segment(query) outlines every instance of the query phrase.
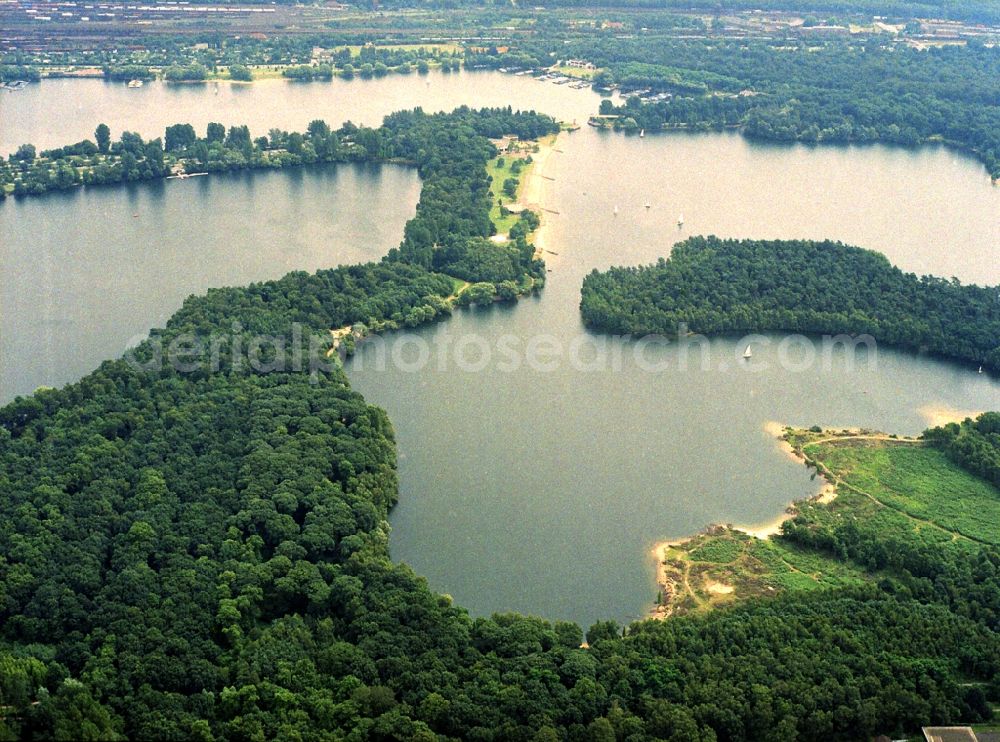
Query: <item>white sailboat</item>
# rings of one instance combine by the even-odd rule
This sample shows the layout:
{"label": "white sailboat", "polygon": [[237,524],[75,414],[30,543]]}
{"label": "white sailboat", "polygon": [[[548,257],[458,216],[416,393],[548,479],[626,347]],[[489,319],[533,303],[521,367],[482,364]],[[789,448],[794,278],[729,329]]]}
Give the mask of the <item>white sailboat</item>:
{"label": "white sailboat", "polygon": [[678,228],[682,227],[684,223],[684,218],[682,213],[678,218],[677,223]]}
{"label": "white sailboat", "polygon": [[749,360],[752,356],[751,346],[748,344],[743,354],[743,359],[745,360]]}
{"label": "white sailboat", "polygon": [[640,138],[644,138],[645,134],[644,129],[641,129],[639,134]]}
{"label": "white sailboat", "polygon": [[979,374],[982,374],[983,372],[983,368],[980,364],[978,371]]}
{"label": "white sailboat", "polygon": [[651,207],[651,203],[647,201],[645,204],[644,203],[646,209],[650,209]]}
{"label": "white sailboat", "polygon": [[616,204],[613,209],[613,214],[617,216],[617,215],[619,212],[619,208]]}

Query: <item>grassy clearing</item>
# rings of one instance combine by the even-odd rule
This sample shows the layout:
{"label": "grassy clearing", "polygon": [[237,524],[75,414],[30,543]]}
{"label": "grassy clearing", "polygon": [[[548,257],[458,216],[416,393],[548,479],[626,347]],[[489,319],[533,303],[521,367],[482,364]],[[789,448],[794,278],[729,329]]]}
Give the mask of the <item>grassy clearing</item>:
{"label": "grassy clearing", "polygon": [[462,279],[453,276],[449,276],[453,284],[453,289],[451,294],[448,298],[449,300],[457,297],[469,287],[471,283]]}
{"label": "grassy clearing", "polygon": [[[902,439],[870,431],[833,432],[794,430],[785,436],[795,451],[837,488],[833,501],[812,500],[795,504],[797,528],[831,534],[846,525],[856,529],[859,537],[891,543],[916,540],[943,550],[970,550],[978,548],[977,542],[1000,544],[1000,490],[956,466],[939,450],[914,439]],[[794,543],[787,537],[777,536],[764,541],[726,527],[715,527],[681,545],[667,549],[659,571],[661,601],[675,614],[709,609],[739,599],[769,595],[785,590],[813,590],[854,584],[877,577],[860,565]]]}
{"label": "grassy clearing", "polygon": [[708,610],[737,600],[772,595],[784,590],[812,590],[857,584],[868,578],[861,570],[851,565],[800,548],[777,539],[761,540],[740,531],[716,526],[708,532],[667,550],[661,569],[661,600],[669,604],[671,613],[680,614]]}
{"label": "grassy clearing", "polygon": [[742,544],[735,539],[723,538],[709,539],[688,552],[688,557],[691,561],[723,564],[731,564],[740,556],[744,549]]}
{"label": "grassy clearing", "polygon": [[568,77],[572,77],[587,80],[591,79],[601,70],[589,70],[566,66],[564,65],[556,67],[551,70]]}
{"label": "grassy clearing", "polygon": [[910,517],[910,529],[938,541],[942,535],[932,533],[939,530],[985,543],[1000,544],[1000,493],[988,483],[959,468],[949,460],[943,452],[933,447],[887,441],[830,441],[806,446],[803,450],[810,458],[821,461],[846,487],[869,496],[882,505]]}
{"label": "grassy clearing", "polygon": [[[491,196],[491,203],[490,218],[496,226],[498,233],[506,234],[519,218],[517,214],[503,214],[498,201],[502,200],[504,204],[513,204],[517,202],[521,195],[531,171],[532,163],[526,163],[522,165],[520,172],[514,173],[513,164],[517,159],[502,153],[499,158],[495,158],[487,164],[487,173],[493,179],[490,190]],[[513,199],[503,193],[503,183],[509,178],[516,178],[519,182]]]}

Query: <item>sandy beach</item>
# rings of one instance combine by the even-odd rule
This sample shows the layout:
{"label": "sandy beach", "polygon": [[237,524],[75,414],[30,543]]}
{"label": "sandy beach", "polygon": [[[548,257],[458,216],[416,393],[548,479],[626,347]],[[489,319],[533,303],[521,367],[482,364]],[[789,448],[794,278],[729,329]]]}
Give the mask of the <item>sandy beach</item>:
{"label": "sandy beach", "polygon": [[[655,542],[651,551],[656,567],[656,579],[657,589],[662,592],[671,590],[665,563],[667,550],[673,547],[682,546],[703,533],[724,527],[713,523],[697,534],[665,541]],[[791,502],[782,513],[767,521],[746,525],[726,524],[725,528],[742,532],[759,539],[767,539],[780,533],[782,525],[796,516],[797,512],[795,502]],[[764,431],[775,440],[776,445],[780,451],[794,461],[801,462],[802,458],[784,438],[785,426],[776,421],[767,421],[763,427]],[[823,504],[828,504],[836,498],[836,486],[824,478],[818,471],[816,477],[823,483],[821,489],[806,500]],[[668,602],[666,599],[652,608],[648,615],[652,618],[666,618],[670,613],[669,606],[662,604]]]}
{"label": "sandy beach", "polygon": [[546,247],[545,236],[547,217],[543,201],[545,189],[545,181],[553,178],[549,172],[552,168],[549,160],[563,132],[542,138],[538,143],[538,151],[532,154],[532,164],[524,186],[517,202],[520,207],[530,209],[539,216],[540,224],[538,228],[532,235],[532,240],[536,247],[536,255],[541,257]]}
{"label": "sandy beach", "polygon": [[[654,543],[651,552],[655,561],[657,587],[663,599],[649,611],[649,618],[664,618],[672,614],[669,602],[675,583],[672,579],[666,559],[669,548],[682,546],[703,534],[726,531],[737,531],[759,539],[765,540],[780,533],[783,524],[798,515],[800,502],[808,502],[826,505],[834,501],[837,495],[836,483],[824,476],[824,466],[818,465],[812,476],[821,483],[820,489],[809,497],[791,502],[782,513],[766,521],[750,525],[714,524],[691,536]],[[810,439],[811,444],[834,440],[853,440],[862,439],[912,444],[921,444],[917,437],[894,436],[864,428],[839,428],[825,430]],[[777,421],[767,421],[762,430],[774,440],[779,450],[794,461],[801,463],[805,460],[804,453],[795,449],[784,437],[788,428]],[[920,409],[920,413],[932,424],[943,424],[950,421],[958,421],[979,413],[954,409],[942,406],[928,406]],[[710,586],[708,591],[723,594],[722,589],[712,590]]]}
{"label": "sandy beach", "polygon": [[938,403],[921,406],[917,411],[926,421],[929,427],[939,427],[951,422],[961,423],[965,418],[974,418],[981,414],[983,411],[966,410],[962,410]]}

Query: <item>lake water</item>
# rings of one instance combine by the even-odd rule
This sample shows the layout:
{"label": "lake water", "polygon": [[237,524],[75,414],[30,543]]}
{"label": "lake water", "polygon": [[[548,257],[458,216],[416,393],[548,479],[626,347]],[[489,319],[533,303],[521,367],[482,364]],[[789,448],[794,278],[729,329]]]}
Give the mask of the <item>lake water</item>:
{"label": "lake water", "polygon": [[[686,370],[679,347],[648,347],[637,361],[634,343],[614,342],[599,356],[592,346],[603,338],[583,329],[578,312],[580,283],[591,269],[653,262],[684,235],[832,238],[880,250],[906,270],[1000,284],[1000,189],[992,188],[978,164],[941,149],[767,147],[750,144],[737,135],[630,137],[585,130],[563,136],[546,165],[546,202],[559,214],[546,214],[549,280],[543,293],[512,308],[460,312],[446,324],[422,330],[432,360],[418,373],[376,365],[378,346],[364,347],[348,368],[354,386],[388,411],[398,431],[402,496],[392,518],[393,555],[412,564],[433,586],[480,613],[509,609],[590,623],[601,617],[639,617],[655,595],[652,543],[689,534],[712,522],[758,524],[780,514],[789,501],[817,492],[804,467],[784,457],[763,427],[770,420],[797,425],[866,426],[913,435],[927,427],[927,414],[937,408],[983,410],[1000,405],[1000,383],[969,368],[881,348],[874,359],[859,354],[850,370],[841,352],[805,365],[801,346],[781,346],[778,336],[756,343],[750,365],[739,359],[746,345],[735,338],[713,339],[705,355],[690,348]],[[532,337],[553,336],[564,350],[537,357],[549,368],[509,370],[513,347],[524,361]],[[419,349],[416,342],[399,349],[404,361],[414,361]],[[573,341],[582,349],[574,363]]]}
{"label": "lake water", "polygon": [[137,89],[97,79],[47,79],[15,93],[0,94],[0,153],[11,153],[22,143],[31,142],[44,149],[94,137],[96,125],[107,122],[116,140],[122,130],[135,131],[148,138],[163,136],[166,125],[189,122],[202,134],[208,122],[217,121],[227,126],[248,124],[254,137],[267,134],[269,128],[304,131],[310,121],[319,117],[334,126],[349,120],[361,125],[378,126],[386,114],[419,106],[429,112],[452,109],[463,104],[478,107],[508,106],[548,111],[567,120],[579,119],[580,124],[596,111],[600,98],[591,91],[540,83],[528,76],[518,77],[492,72],[431,73],[427,75],[391,75],[383,78],[304,83],[276,79],[247,84],[170,84],[155,81]]}
{"label": "lake water", "polygon": [[[966,367],[881,348],[848,364],[841,349],[809,365],[777,336],[757,340],[750,364],[737,360],[745,343],[723,337],[689,350],[686,368],[679,347],[643,347],[585,332],[578,317],[579,283],[591,268],[651,262],[688,234],[759,237],[829,237],[882,251],[905,270],[1000,284],[1000,195],[978,163],[943,149],[769,147],[752,144],[733,134],[630,137],[584,129],[566,135],[546,164],[546,238],[549,281],[545,291],[514,306],[456,313],[451,321],[421,330],[396,347],[404,364],[378,365],[379,345],[365,345],[347,367],[354,386],[391,414],[400,446],[401,499],[392,516],[392,552],[477,615],[506,609],[583,622],[640,617],[654,595],[651,545],[656,540],[688,534],[713,521],[753,524],[774,518],[788,502],[816,491],[804,468],[782,456],[762,427],[771,419],[798,425],[865,425],[908,434],[925,428],[928,410],[1000,408],[1000,382]],[[376,258],[397,242],[420,189],[412,170],[343,168],[206,178],[118,190],[93,190],[0,206],[0,242],[3,252],[3,398],[47,382],[46,369],[64,382],[120,351],[124,341],[164,320],[185,294],[215,285],[279,276],[286,271]],[[598,105],[595,94],[492,73],[378,80],[295,85],[277,81],[241,88],[149,85],[137,92],[96,81],[51,81],[2,98],[0,152],[29,140],[47,146],[88,136],[98,121],[154,136],[173,121],[248,123],[256,135],[273,126],[302,129],[313,117],[375,124],[392,109],[422,105],[426,109],[509,104],[581,120]],[[8,343],[23,355],[42,347],[35,367],[9,360]],[[424,348],[431,358],[417,373],[402,367]],[[542,367],[523,362],[530,346]]]}
{"label": "lake water", "polygon": [[0,402],[30,392],[40,385],[57,386],[81,377],[105,359],[119,356],[153,327],[161,327],[187,296],[216,286],[239,285],[280,276],[292,270],[306,270],[376,260],[398,243],[405,221],[413,216],[421,185],[414,169],[396,166],[342,165],[277,172],[242,173],[112,187],[82,189],[0,204],[0,262],[3,274],[0,296]]}

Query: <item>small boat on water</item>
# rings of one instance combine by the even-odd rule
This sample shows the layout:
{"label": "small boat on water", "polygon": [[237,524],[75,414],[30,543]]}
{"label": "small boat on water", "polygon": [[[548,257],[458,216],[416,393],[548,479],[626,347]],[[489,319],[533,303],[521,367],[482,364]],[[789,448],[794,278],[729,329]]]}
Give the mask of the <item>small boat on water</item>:
{"label": "small boat on water", "polygon": [[650,209],[651,207],[651,203],[647,201],[644,205],[646,209]]}
{"label": "small boat on water", "polygon": [[613,209],[613,214],[617,216],[618,212],[619,214],[619,209],[617,205],[615,205]]}
{"label": "small boat on water", "polygon": [[678,228],[684,227],[683,226],[684,222],[684,218],[682,213],[678,218],[677,223]]}
{"label": "small boat on water", "polygon": [[749,345],[748,344],[743,354],[743,359],[745,360],[749,360],[752,356],[751,346]]}
{"label": "small boat on water", "polygon": [[140,79],[131,79],[127,84],[127,88],[141,88],[145,83]]}
{"label": "small boat on water", "polygon": [[983,367],[980,365],[978,369],[978,373],[981,374],[983,373]]}
{"label": "small boat on water", "polygon": [[644,138],[645,134],[644,129],[641,129],[639,135],[640,138]]}

